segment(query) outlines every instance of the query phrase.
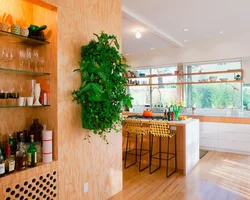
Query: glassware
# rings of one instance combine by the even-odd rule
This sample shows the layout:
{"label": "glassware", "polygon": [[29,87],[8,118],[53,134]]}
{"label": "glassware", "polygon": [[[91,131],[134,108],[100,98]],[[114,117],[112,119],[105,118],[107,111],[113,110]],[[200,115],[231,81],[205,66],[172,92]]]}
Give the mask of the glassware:
{"label": "glassware", "polygon": [[34,71],[36,71],[37,73],[38,69],[39,55],[39,53],[37,49],[34,49],[33,52],[33,59],[32,57],[34,64]]}
{"label": "glassware", "polygon": [[45,61],[44,57],[40,57],[40,64],[39,62],[40,66],[39,72],[40,70],[40,72],[44,72],[44,69]]}
{"label": "glassware", "polygon": [[27,66],[27,70],[31,70],[32,58],[32,49],[31,48],[27,48],[26,51],[26,56]]}
{"label": "glassware", "polygon": [[20,69],[24,69],[24,65],[26,57],[25,52],[26,51],[22,49],[20,50],[19,51],[19,63]]}

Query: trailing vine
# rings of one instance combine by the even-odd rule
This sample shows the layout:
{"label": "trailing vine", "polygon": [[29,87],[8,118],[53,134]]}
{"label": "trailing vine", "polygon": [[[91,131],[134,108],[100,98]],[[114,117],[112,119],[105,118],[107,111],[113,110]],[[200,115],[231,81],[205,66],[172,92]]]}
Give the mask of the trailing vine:
{"label": "trailing vine", "polygon": [[82,105],[82,114],[81,118],[82,122],[82,127],[86,129],[93,130],[93,133],[98,135],[108,143],[106,134],[111,132],[111,130],[118,130],[122,122],[122,114],[123,107],[132,107],[131,101],[133,98],[126,92],[127,78],[122,74],[126,74],[126,68],[129,67],[124,61],[124,57],[119,52],[119,45],[116,36],[107,34],[102,31],[101,35],[93,34],[97,37],[97,41],[92,39],[86,46],[82,46],[81,53],[81,60],[79,69],[73,70],[81,72],[81,85],[79,89],[72,92],[73,100]]}

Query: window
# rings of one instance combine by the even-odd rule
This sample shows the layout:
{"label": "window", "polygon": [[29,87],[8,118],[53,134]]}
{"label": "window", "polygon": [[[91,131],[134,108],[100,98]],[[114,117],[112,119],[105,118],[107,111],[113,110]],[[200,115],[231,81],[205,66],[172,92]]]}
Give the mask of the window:
{"label": "window", "polygon": [[250,84],[244,84],[243,87],[243,106],[244,110],[250,110]]}
{"label": "window", "polygon": [[[184,89],[185,93],[184,95],[185,99],[185,104],[187,107],[208,108],[242,108],[242,84],[234,82],[227,82],[229,83],[197,84],[190,84],[184,85]],[[241,69],[241,61],[232,61],[230,62],[225,62],[206,64],[196,64],[186,65],[184,68],[185,72],[189,73],[202,72],[227,71],[225,70]],[[216,76],[217,80],[215,81],[220,81],[221,77],[230,80],[234,80],[236,75],[240,73],[226,73],[222,74],[218,74],[201,74],[189,76],[185,77],[187,82],[192,82],[209,81],[209,76]],[[245,98],[250,98],[250,96],[245,95]]]}
{"label": "window", "polygon": [[[134,99],[133,102],[133,111],[136,112],[142,112],[145,108],[145,106],[152,110],[156,112],[163,112],[167,102],[176,101],[177,101],[178,95],[177,89],[177,85],[173,84],[174,85],[162,85],[144,86],[128,87],[128,91]],[[177,66],[172,66],[174,67],[155,68],[151,69],[137,69],[135,72],[137,76],[140,76],[140,74],[150,75],[169,74],[167,73],[172,74],[177,70]],[[177,76],[169,76],[167,77],[152,77],[152,84],[170,83],[174,83],[177,82]],[[136,78],[129,81],[139,81],[139,84],[148,84],[149,82],[149,78],[144,78],[136,79]]]}

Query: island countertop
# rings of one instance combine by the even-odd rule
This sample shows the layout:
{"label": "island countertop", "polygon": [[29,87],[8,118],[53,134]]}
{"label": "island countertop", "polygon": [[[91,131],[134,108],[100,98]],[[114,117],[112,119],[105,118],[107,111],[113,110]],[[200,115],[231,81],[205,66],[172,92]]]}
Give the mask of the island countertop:
{"label": "island countertop", "polygon": [[[170,127],[170,129],[176,131],[177,143],[177,169],[182,171],[184,175],[187,175],[199,161],[199,119],[187,119],[189,120],[175,121],[171,121],[159,120],[161,121],[169,123]],[[149,123],[150,119],[145,118],[141,118],[142,126],[146,128],[147,129],[149,129]],[[124,126],[123,129],[123,144],[126,144],[126,130]],[[167,145],[166,140],[164,143],[163,141],[163,146]],[[148,146],[148,145],[147,141],[143,148]],[[157,148],[158,144],[154,145],[157,150],[158,146]],[[165,164],[163,161],[162,163],[163,167]]]}

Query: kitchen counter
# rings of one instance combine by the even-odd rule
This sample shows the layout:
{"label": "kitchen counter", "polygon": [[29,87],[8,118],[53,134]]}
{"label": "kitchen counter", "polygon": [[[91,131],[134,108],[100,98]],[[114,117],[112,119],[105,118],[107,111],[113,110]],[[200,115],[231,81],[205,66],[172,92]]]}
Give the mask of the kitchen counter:
{"label": "kitchen counter", "polygon": [[[183,175],[187,175],[199,161],[199,120],[197,119],[191,119],[189,120],[177,121],[173,121],[169,122],[167,121],[170,125],[170,129],[174,131],[176,131],[177,147],[177,169],[182,171]],[[142,123],[142,126],[146,128],[144,129],[149,129],[149,119],[141,119]],[[126,140],[126,131],[124,126],[123,128],[123,148],[125,148]],[[162,147],[167,146],[167,141],[163,139]],[[144,143],[146,141],[146,143],[143,148],[147,148],[148,146],[147,140],[144,139]],[[157,142],[155,146],[154,144],[155,149],[158,149],[158,144]],[[163,160],[162,164],[163,166],[167,164]],[[173,147],[173,143],[171,143],[171,147]],[[146,159],[145,162],[149,162]],[[157,141],[156,139],[155,142]]]}
{"label": "kitchen counter", "polygon": [[[236,113],[232,113],[237,115],[229,116],[225,114],[229,114],[224,111],[220,110],[219,110],[215,111],[207,111],[199,112],[199,111],[194,114],[191,112],[180,113],[180,115],[184,115],[194,119],[199,119],[201,123],[202,122],[216,122],[223,123],[242,124],[250,124],[250,113],[249,111],[239,112],[238,114]],[[141,113],[123,112],[124,117],[125,116],[138,115],[142,115]],[[153,116],[163,116],[163,113],[154,113]]]}

